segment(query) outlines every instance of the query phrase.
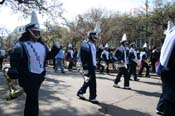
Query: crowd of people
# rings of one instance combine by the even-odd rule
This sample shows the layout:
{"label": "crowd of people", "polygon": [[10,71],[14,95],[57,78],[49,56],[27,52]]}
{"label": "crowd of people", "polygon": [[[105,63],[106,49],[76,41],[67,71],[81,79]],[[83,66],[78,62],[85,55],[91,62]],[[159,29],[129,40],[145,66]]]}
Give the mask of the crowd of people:
{"label": "crowd of people", "polygon": [[[156,66],[159,60],[160,52],[161,51],[157,49],[156,46],[153,46],[151,50],[147,47],[147,43],[145,43],[141,49],[137,49],[136,47],[136,43],[134,42],[130,43],[130,44],[126,41],[125,47],[126,51],[126,62],[128,72],[130,72],[130,75],[134,75],[134,80],[138,80],[136,76],[143,76],[142,73],[145,67],[146,71],[145,77],[150,77],[150,71],[154,74],[156,70]],[[115,64],[120,60],[116,57],[118,57],[118,48],[120,47],[113,48],[106,44],[107,45],[102,45],[98,47],[97,45],[96,50],[96,58],[97,64],[96,69],[102,74],[106,72],[107,74],[116,70],[117,70]],[[58,70],[59,65],[61,69],[62,70],[60,71],[65,73],[63,70],[64,67],[68,68],[68,71],[72,71],[74,67],[75,68],[76,68],[76,64],[80,61],[78,54],[79,50],[76,49],[78,48],[73,48],[71,43],[70,45],[69,43],[68,47],[63,48],[62,44],[61,46],[60,44],[60,49],[54,59],[55,60],[53,64],[54,68],[54,69]],[[60,62],[56,60],[60,59],[61,57],[62,61],[62,65],[60,66]],[[137,71],[132,71],[132,70],[136,68],[136,70]],[[121,42],[121,46],[123,43],[124,42]],[[131,67],[135,67],[135,68],[131,68]],[[131,77],[130,80],[132,80]]]}
{"label": "crowd of people", "polygon": [[[40,34],[39,22],[38,21],[35,12],[32,12],[31,22],[25,26],[25,31],[19,39],[12,51],[10,53],[10,66],[8,74],[12,77],[17,74],[19,83],[24,90],[26,94],[26,101],[24,111],[24,116],[38,116],[39,108],[39,100],[38,96],[40,87],[45,78],[46,72],[46,60],[53,60],[53,67],[56,73],[59,67],[61,73],[65,74],[66,61],[68,63],[67,67],[68,71],[72,71],[76,65],[77,62],[81,62],[83,69],[83,77],[86,78],[84,82],[76,94],[80,99],[86,99],[84,95],[89,86],[89,100],[93,103],[98,103],[100,102],[96,99],[97,95],[96,74],[97,70],[101,73],[106,73],[108,74],[114,70],[117,72],[113,87],[120,87],[118,84],[120,81],[123,74],[124,80],[124,89],[131,90],[130,83],[131,80],[138,81],[140,76],[143,76],[143,72],[145,68],[145,77],[150,78],[150,70],[152,73],[156,73],[156,66],[158,67],[162,81],[162,85],[163,91],[158,104],[157,109],[158,113],[167,116],[174,116],[175,114],[174,110],[175,106],[175,89],[174,85],[175,79],[171,76],[174,76],[174,69],[175,63],[173,59],[175,55],[174,54],[174,35],[175,37],[174,25],[169,29],[167,29],[167,33],[165,41],[161,50],[161,52],[155,46],[150,49],[149,50],[146,42],[141,49],[136,48],[136,42],[128,43],[127,37],[125,33],[123,35],[120,42],[120,46],[112,49],[108,44],[96,46],[96,42],[99,38],[100,29],[99,25],[96,25],[95,29],[88,33],[88,38],[83,41],[79,49],[73,48],[71,42],[64,51],[64,47],[59,42],[55,42],[50,51],[47,46],[42,40]],[[170,50],[165,52],[164,48],[165,49]]]}

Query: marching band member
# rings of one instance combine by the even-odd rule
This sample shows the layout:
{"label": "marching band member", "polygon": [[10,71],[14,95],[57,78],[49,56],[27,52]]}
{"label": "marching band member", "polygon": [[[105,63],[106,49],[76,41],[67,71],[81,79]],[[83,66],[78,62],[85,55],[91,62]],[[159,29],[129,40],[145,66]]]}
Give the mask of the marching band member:
{"label": "marching band member", "polygon": [[[24,112],[24,116],[38,116],[39,112],[39,90],[41,85],[44,80],[46,72],[45,66],[46,60],[46,58],[51,58],[51,56],[55,56],[57,54],[51,54],[53,53],[57,53],[57,51],[55,52],[49,52],[48,47],[42,42],[40,34],[40,29],[39,24],[36,13],[33,10],[31,18],[31,22],[25,26],[25,31],[19,39],[14,48],[13,51],[10,56],[10,63],[11,67],[8,72],[9,76],[17,75],[18,76],[19,84],[24,90],[26,94],[26,98]],[[55,48],[56,51],[59,48]]]}
{"label": "marching band member", "polygon": [[135,48],[135,42],[132,42],[130,45],[131,47],[129,51],[129,57],[128,55],[129,63],[129,78],[131,81],[131,75],[135,76],[134,77],[135,82],[136,81],[140,80],[137,78],[136,70],[137,64],[137,59],[138,61],[137,56],[137,54]]}
{"label": "marching band member", "polygon": [[97,59],[97,62],[98,60],[97,65],[97,70],[101,69],[100,70],[104,67],[100,64],[102,60],[101,58],[101,55],[103,51],[103,49],[104,49],[102,44],[100,44],[97,48],[97,57],[96,55]]}
{"label": "marching band member", "polygon": [[[79,90],[77,94],[81,99],[85,99],[84,94],[85,94],[88,87],[89,87],[90,91],[89,101],[90,99],[90,101],[95,103],[99,101],[96,100],[96,77],[95,73],[96,65],[96,51],[95,42],[97,41],[98,37],[96,36],[96,32],[89,32],[89,36],[88,41],[83,43],[84,47],[86,44],[89,48],[90,50],[88,55],[86,52],[86,55],[84,54],[82,49],[80,47],[79,55],[80,53],[80,59],[82,63],[83,69],[86,70],[87,70],[87,72],[86,76],[89,77],[89,81],[88,82],[84,82],[84,83],[80,89]],[[83,57],[84,55],[86,58],[86,59]]]}
{"label": "marching band member", "polygon": [[72,71],[73,65],[73,53],[74,55],[73,47],[71,43],[68,44],[67,56],[69,64],[68,65],[68,70],[71,71]]}
{"label": "marching band member", "polygon": [[148,54],[146,50],[147,46],[147,44],[146,42],[143,46],[143,49],[140,53],[140,57],[141,65],[138,75],[141,76],[144,68],[146,68],[146,72],[145,77],[150,77],[149,70],[148,58]]}
{"label": "marching band member", "polygon": [[158,61],[159,57],[159,52],[156,46],[155,45],[151,51],[150,58],[151,63],[152,73],[155,73],[156,69],[156,62]]}
{"label": "marching band member", "polygon": [[175,116],[175,77],[174,79],[175,71],[175,36],[175,28],[174,24],[170,21],[168,21],[168,27],[166,31],[166,36],[163,44],[161,50],[160,58],[160,62],[159,66],[156,71],[159,75],[160,73],[162,84],[162,93],[159,100],[157,107],[157,114],[160,114],[164,116]]}
{"label": "marching band member", "polygon": [[89,87],[89,101],[93,103],[98,103],[98,101],[96,99],[97,94],[96,87],[96,72],[95,74],[96,66],[96,48],[95,44],[98,39],[99,39],[98,34],[100,31],[101,30],[99,26],[96,24],[97,29],[94,29],[94,31],[90,31],[88,34],[88,40],[83,42],[80,48],[79,53],[80,57],[79,55],[82,65],[84,71],[85,69],[85,73],[84,75],[89,78],[88,81],[84,81],[84,82],[81,88],[78,90],[77,95],[80,99],[87,99],[84,97],[84,93],[85,94],[88,87]]}
{"label": "marching band member", "polygon": [[102,61],[104,61],[106,66],[103,66],[102,65],[102,70],[101,68],[100,72],[103,73],[105,67],[106,67],[106,72],[109,73],[109,59],[110,61],[109,56],[109,46],[110,45],[106,44],[103,51],[102,52],[101,57]]}
{"label": "marching band member", "polygon": [[114,59],[117,59],[118,65],[118,76],[117,74],[116,78],[114,82],[114,85],[112,86],[116,87],[120,87],[118,84],[120,81],[121,76],[124,75],[124,89],[131,89],[129,86],[129,79],[127,67],[127,63],[126,48],[125,49],[127,42],[126,34],[123,34],[122,40],[120,41],[121,45],[120,47],[116,49],[115,54],[114,54],[116,58]]}

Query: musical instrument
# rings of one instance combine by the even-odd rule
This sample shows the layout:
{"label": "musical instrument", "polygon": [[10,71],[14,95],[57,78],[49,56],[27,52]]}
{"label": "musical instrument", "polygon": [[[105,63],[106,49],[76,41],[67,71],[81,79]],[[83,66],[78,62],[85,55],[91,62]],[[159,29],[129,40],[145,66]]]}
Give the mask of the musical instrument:
{"label": "musical instrument", "polygon": [[131,60],[137,64],[137,59],[136,58],[134,59]]}
{"label": "musical instrument", "polygon": [[114,62],[114,65],[117,71],[118,68],[124,67],[127,68],[127,64],[123,62],[119,61],[118,62]]}
{"label": "musical instrument", "polygon": [[88,82],[90,78],[87,76],[86,75],[88,72],[88,70],[83,70],[83,67],[82,67],[80,62],[77,62],[77,69],[80,74],[83,78],[85,83],[87,83]]}
{"label": "musical instrument", "polygon": [[24,93],[23,89],[19,87],[18,80],[16,79],[11,79],[8,75],[7,73],[10,66],[8,65],[4,65],[2,69],[3,73],[3,76],[5,79],[6,80],[9,92],[7,98],[6,96],[6,100],[11,100],[16,98]]}
{"label": "musical instrument", "polygon": [[107,65],[105,61],[100,61],[100,63],[103,67],[104,65],[105,70],[107,67]]}

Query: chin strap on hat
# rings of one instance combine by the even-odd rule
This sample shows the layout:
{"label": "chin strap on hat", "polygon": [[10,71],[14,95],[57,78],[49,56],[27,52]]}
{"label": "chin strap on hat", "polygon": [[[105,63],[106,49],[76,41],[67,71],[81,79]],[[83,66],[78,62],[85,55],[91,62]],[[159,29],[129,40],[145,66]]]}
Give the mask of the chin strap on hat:
{"label": "chin strap on hat", "polygon": [[41,37],[40,34],[37,34],[37,35],[32,32],[31,29],[28,29],[28,30],[33,37],[37,39],[39,39]]}

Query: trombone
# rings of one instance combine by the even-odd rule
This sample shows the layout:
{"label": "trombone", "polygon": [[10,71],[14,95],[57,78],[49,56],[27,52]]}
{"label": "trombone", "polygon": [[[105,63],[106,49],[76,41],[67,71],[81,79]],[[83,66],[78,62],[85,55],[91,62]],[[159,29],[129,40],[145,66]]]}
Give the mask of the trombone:
{"label": "trombone", "polygon": [[5,78],[8,88],[9,92],[7,98],[6,96],[6,100],[10,100],[15,99],[19,96],[20,96],[24,93],[23,89],[18,87],[17,85],[19,85],[17,79],[12,79],[8,76],[7,72],[8,72],[9,67],[10,66],[6,65],[5,66],[4,65],[2,69],[3,75],[4,79]]}

